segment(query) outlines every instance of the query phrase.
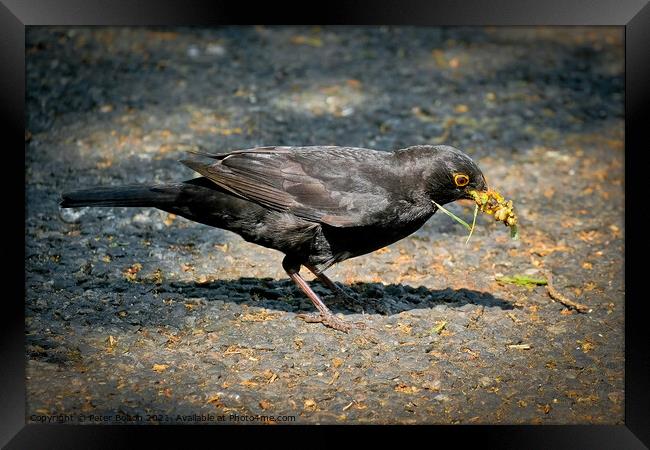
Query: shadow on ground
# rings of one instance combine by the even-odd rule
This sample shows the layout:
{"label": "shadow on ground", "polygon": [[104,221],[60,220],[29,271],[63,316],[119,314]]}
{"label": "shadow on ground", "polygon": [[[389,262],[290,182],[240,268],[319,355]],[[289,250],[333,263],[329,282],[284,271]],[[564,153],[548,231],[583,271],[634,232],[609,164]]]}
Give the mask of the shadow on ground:
{"label": "shadow on ground", "polygon": [[[91,281],[83,285],[84,289],[92,289],[98,294],[114,292],[126,292],[159,303],[161,298],[171,304],[177,300],[186,299],[209,306],[218,302],[226,302],[272,310],[296,313],[315,312],[315,308],[307,297],[289,280],[276,280],[261,278],[243,277],[235,280],[215,280],[204,283],[171,281],[155,285],[141,284],[134,289],[133,283],[123,281],[98,283]],[[415,287],[402,284],[388,284],[359,282],[348,285],[337,283],[348,294],[350,298],[339,298],[323,285],[316,281],[309,283],[333,312],[347,315],[354,314],[378,314],[388,316],[416,309],[431,309],[438,305],[459,308],[468,304],[511,311],[515,307],[511,302],[494,296],[490,293],[467,289],[430,289],[424,286]],[[94,317],[85,317],[91,324],[111,317],[104,312]],[[157,315],[152,317],[155,322],[164,322],[166,314],[162,311]],[[138,319],[140,325],[150,325]]]}

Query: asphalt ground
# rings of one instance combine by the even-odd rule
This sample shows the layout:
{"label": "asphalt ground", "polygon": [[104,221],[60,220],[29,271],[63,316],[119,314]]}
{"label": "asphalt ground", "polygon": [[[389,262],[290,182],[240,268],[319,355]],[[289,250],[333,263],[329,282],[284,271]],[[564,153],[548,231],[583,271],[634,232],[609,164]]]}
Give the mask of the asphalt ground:
{"label": "asphalt ground", "polygon": [[[539,423],[622,424],[624,416],[624,270],[623,33],[621,28],[381,28],[377,27],[83,28],[34,27],[27,32],[26,228],[26,308],[27,420],[96,423]],[[299,320],[295,314],[314,311],[310,302],[287,278],[280,265],[282,254],[244,242],[239,236],[151,209],[103,208],[59,210],[59,193],[81,187],[186,180],[196,175],[178,163],[190,148],[224,151],[263,145],[345,145],[390,150],[410,145],[445,143],[462,149],[477,161],[492,186],[514,202],[520,221],[520,241],[511,241],[506,228],[483,215],[468,245],[464,228],[438,213],[413,235],[380,251],[343,262],[326,272],[357,300],[351,305],[339,302],[315,281],[314,287],[336,314],[368,326],[346,334]],[[526,276],[546,280],[550,272],[557,295],[586,306],[582,313],[551,298],[545,285],[507,283],[502,277]],[[472,204],[459,202],[449,208],[468,221]]]}

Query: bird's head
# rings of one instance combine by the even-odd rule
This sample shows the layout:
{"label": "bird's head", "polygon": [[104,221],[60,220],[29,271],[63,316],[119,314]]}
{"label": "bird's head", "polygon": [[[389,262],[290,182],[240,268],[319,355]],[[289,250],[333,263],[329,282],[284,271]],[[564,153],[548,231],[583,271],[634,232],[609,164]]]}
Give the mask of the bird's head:
{"label": "bird's head", "polygon": [[454,147],[443,145],[429,147],[430,151],[428,166],[428,170],[424,170],[428,196],[438,204],[444,204],[463,199],[473,199],[471,191],[486,192],[488,188],[484,175],[473,160],[468,156]]}
{"label": "bird's head", "polygon": [[[451,146],[440,145],[438,146],[413,146],[396,152],[397,157],[402,159],[409,171],[413,171],[422,177],[423,183],[420,193],[419,200],[430,201],[436,209],[441,210],[469,229],[471,235],[478,211],[493,215],[496,221],[501,222],[510,227],[512,239],[518,239],[517,217],[513,209],[513,201],[508,201],[498,192],[488,188],[484,175],[473,160],[461,151]],[[471,227],[441,205],[461,199],[470,199],[476,203],[474,221]]]}

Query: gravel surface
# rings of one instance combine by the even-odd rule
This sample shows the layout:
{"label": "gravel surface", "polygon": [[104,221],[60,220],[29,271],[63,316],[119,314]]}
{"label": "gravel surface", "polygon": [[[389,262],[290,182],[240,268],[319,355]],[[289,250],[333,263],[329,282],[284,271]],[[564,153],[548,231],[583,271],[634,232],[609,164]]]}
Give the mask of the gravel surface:
{"label": "gravel surface", "polygon": [[[623,63],[622,28],[378,28],[374,27],[169,29],[165,28],[34,28],[27,32],[26,229],[26,313],[27,421],[151,423],[539,423],[623,424],[624,415],[624,179]],[[244,242],[240,237],[152,209],[94,208],[59,210],[58,194],[74,188],[189,179],[196,175],[177,162],[192,147],[220,151],[263,145],[347,145],[389,150],[410,145],[440,143],[461,147],[477,161],[492,186],[514,201],[520,220],[520,241],[510,241],[508,230],[484,215],[467,246],[465,230],[446,216],[437,213],[421,230],[394,245],[335,266],[326,273],[358,300],[352,306],[337,301],[316,281],[313,286],[333,310],[349,321],[364,322],[368,327],[345,334],[295,317],[314,308],[282,272],[280,253]],[[501,276],[526,275],[543,279],[551,271],[555,288],[568,298],[590,308],[582,314],[551,299],[544,286],[523,286],[496,281]],[[468,220],[472,205],[458,201],[449,209]]]}

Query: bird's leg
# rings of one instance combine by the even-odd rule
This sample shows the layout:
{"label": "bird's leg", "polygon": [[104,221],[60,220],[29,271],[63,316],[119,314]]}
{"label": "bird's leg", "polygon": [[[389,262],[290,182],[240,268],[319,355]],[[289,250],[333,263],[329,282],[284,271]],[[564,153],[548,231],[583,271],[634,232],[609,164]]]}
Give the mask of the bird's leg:
{"label": "bird's leg", "polygon": [[324,284],[335,294],[335,296],[347,306],[351,308],[356,310],[355,298],[348,294],[341,288],[335,284],[332,280],[323,273],[319,272],[312,266],[307,264],[302,264],[310,271]]}
{"label": "bird's leg", "polygon": [[297,316],[307,322],[320,322],[327,326],[337,330],[342,331],[347,333],[351,327],[344,321],[335,316],[320,299],[316,293],[312,290],[307,282],[300,276],[299,272],[300,264],[293,264],[286,256],[283,262],[283,267],[289,276],[308,297],[319,311],[317,315],[303,314]]}

